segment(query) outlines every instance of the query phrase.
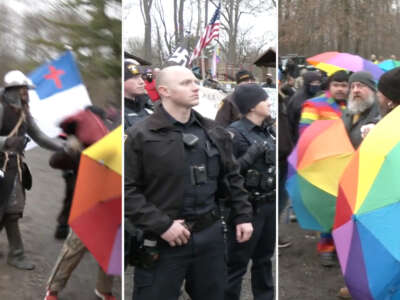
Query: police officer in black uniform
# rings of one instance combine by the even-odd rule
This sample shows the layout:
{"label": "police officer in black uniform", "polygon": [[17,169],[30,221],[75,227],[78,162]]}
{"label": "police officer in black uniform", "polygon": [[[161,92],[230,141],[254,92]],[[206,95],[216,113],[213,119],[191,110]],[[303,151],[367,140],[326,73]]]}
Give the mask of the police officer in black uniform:
{"label": "police officer in black uniform", "polygon": [[249,193],[255,216],[253,221],[254,231],[250,240],[245,243],[237,243],[234,231],[228,231],[228,282],[225,292],[225,300],[239,300],[240,296],[242,279],[246,271],[250,259],[252,259],[251,275],[253,296],[255,300],[274,300],[274,290],[271,259],[273,255],[275,246],[275,229],[276,225],[275,204],[275,133],[266,124],[265,120],[269,115],[269,105],[267,101],[268,95],[258,84],[247,84],[237,87],[233,95],[233,100],[244,117],[240,120],[232,123],[228,129],[233,135],[234,153],[240,165],[241,174],[245,177],[245,186]]}
{"label": "police officer in black uniform", "polygon": [[198,81],[190,70],[180,66],[171,66],[162,70],[157,79],[157,88],[161,98],[161,105],[156,108],[154,114],[129,129],[125,145],[125,216],[144,232],[144,247],[148,249],[150,258],[135,267],[133,300],[178,300],[182,283],[186,280],[185,288],[192,300],[223,300],[226,280],[225,247],[221,222],[217,212],[217,195],[222,189],[230,191],[232,214],[237,242],[246,242],[252,234],[252,208],[248,200],[248,193],[243,187],[244,179],[240,176],[238,163],[233,160],[232,143],[229,133],[213,121],[204,118],[191,108],[199,103],[199,92]]}
{"label": "police officer in black uniform", "polygon": [[149,104],[151,102],[145,90],[145,83],[142,77],[142,73],[139,64],[135,60],[131,59],[126,59],[124,63],[125,70],[124,73],[124,124],[125,130],[137,122],[149,116],[152,112],[151,107]]}

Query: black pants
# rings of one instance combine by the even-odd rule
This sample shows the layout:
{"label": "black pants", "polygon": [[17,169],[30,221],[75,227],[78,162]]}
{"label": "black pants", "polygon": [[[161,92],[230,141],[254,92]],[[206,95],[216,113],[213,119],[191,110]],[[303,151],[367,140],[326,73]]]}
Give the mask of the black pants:
{"label": "black pants", "polygon": [[239,300],[240,298],[242,279],[247,270],[248,262],[252,259],[251,277],[252,289],[254,300],[270,300],[274,299],[274,288],[272,272],[272,264],[271,259],[273,255],[275,247],[275,230],[276,224],[275,209],[275,202],[262,204],[258,210],[253,222],[254,230],[253,234],[250,240],[244,243],[238,243],[236,240],[236,233],[233,227],[228,231],[228,282],[225,291],[225,300]]}
{"label": "black pants", "polygon": [[74,188],[75,188],[76,176],[73,172],[69,171],[63,173],[63,177],[65,182],[65,193],[63,201],[63,205],[61,210],[57,218],[57,221],[59,225],[68,225],[68,221],[70,213],[73,198]]}
{"label": "black pants", "polygon": [[150,270],[135,268],[134,275],[134,287],[133,300],[176,300],[180,297],[180,292],[183,281],[186,279],[186,283],[185,287],[192,300],[219,300],[223,299],[224,287],[226,281],[225,250],[222,229],[220,222],[216,222],[215,224],[200,232],[192,234],[187,245],[174,247],[164,246],[160,248],[160,259],[154,269]]}

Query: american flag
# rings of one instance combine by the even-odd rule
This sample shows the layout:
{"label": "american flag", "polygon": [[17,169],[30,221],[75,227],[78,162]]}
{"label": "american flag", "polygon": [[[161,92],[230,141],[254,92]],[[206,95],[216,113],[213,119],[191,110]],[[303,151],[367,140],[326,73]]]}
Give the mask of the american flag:
{"label": "american flag", "polygon": [[220,14],[220,12],[221,4],[219,4],[209,24],[206,26],[205,31],[200,39],[197,44],[195,49],[194,50],[190,59],[189,64],[190,65],[195,58],[199,57],[200,54],[203,49],[215,38],[215,39],[219,37]]}

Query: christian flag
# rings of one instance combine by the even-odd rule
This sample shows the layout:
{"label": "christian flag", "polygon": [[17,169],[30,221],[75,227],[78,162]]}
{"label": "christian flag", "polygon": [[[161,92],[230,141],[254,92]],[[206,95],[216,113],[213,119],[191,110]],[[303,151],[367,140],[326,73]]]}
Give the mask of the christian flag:
{"label": "christian flag", "polygon": [[51,137],[56,137],[60,132],[59,123],[66,117],[73,114],[91,104],[89,96],[85,86],[84,86],[77,66],[72,53],[68,51],[61,55],[59,58],[42,65],[28,75],[35,85],[36,89],[30,91],[30,109],[33,117],[42,131]]}
{"label": "christian flag", "polygon": [[193,60],[200,56],[201,51],[214,39],[218,39],[219,35],[220,15],[220,11],[221,5],[220,2],[210,22],[206,27],[202,37],[200,39],[197,44],[195,49],[194,49],[191,57],[189,62],[189,66],[191,64]]}

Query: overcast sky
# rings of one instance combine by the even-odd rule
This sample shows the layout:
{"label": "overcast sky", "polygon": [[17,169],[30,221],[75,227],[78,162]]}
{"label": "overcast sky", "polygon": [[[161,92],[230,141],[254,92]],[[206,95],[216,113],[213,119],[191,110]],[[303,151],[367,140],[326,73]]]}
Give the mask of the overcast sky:
{"label": "overcast sky", "polygon": [[[277,10],[276,8],[274,12],[273,10],[263,12],[256,17],[247,15],[242,15],[239,25],[241,29],[245,30],[251,26],[254,26],[250,33],[250,37],[257,41],[268,31],[269,32],[268,36],[272,36],[272,41],[266,41],[266,46],[262,49],[266,49],[271,46],[276,48],[277,30],[278,23]],[[134,37],[144,38],[144,22],[140,11],[139,0],[123,0],[123,43],[124,45],[129,38]],[[164,0],[162,1],[167,22],[170,27],[168,29],[171,34],[174,30],[173,25],[173,0]],[[215,11],[214,5],[210,3],[209,8],[209,20]],[[190,17],[190,9],[188,3],[185,14]],[[198,16],[195,12],[194,16]],[[223,31],[221,35],[225,34]]]}

